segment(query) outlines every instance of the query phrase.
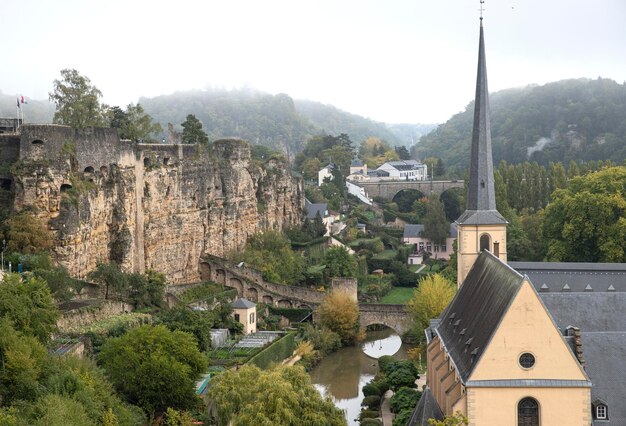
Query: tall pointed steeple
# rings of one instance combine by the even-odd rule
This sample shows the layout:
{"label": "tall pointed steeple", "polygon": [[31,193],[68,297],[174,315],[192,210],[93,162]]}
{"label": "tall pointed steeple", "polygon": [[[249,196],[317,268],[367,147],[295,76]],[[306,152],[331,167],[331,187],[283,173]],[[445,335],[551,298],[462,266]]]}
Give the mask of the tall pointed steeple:
{"label": "tall pointed steeple", "polygon": [[473,129],[466,211],[457,219],[458,229],[458,280],[459,286],[466,275],[474,261],[482,250],[487,249],[506,262],[506,219],[496,210],[495,191],[491,142],[489,99],[482,16],[480,20],[479,49]]}
{"label": "tall pointed steeple", "polygon": [[496,209],[491,141],[490,118],[489,99],[482,18],[480,22],[479,49],[473,129],[467,199],[467,205],[465,213],[456,221],[460,223],[484,224],[507,223]]}

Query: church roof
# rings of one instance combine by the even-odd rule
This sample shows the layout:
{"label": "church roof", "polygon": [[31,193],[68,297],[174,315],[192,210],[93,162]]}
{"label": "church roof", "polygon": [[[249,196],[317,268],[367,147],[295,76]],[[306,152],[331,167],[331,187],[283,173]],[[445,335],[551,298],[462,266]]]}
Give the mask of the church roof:
{"label": "church roof", "polygon": [[619,331],[626,332],[626,315],[624,311],[626,307],[626,292],[607,292],[601,293],[589,292],[567,293],[540,293],[538,293],[561,331],[570,326],[578,327],[582,332],[608,332]]}
{"label": "church roof", "polygon": [[473,370],[496,330],[498,325],[521,287],[524,277],[487,251],[483,251],[478,257],[456,295],[441,316],[441,320],[435,331],[441,340],[454,363],[463,383],[467,381]]}
{"label": "church roof", "polygon": [[[607,404],[610,424],[619,425],[626,425],[626,388],[624,384],[624,377],[626,369],[626,331],[619,332],[581,332],[582,339],[583,357],[586,362],[586,371],[593,385],[591,392],[591,400],[601,400]],[[594,421],[594,425],[606,425],[607,421]]]}
{"label": "church roof", "polygon": [[441,321],[437,327],[436,332],[454,363],[463,383],[466,382],[491,339],[505,313],[521,287],[523,279],[521,275],[487,251],[483,251],[478,257],[457,293],[441,316]]}
{"label": "church roof", "polygon": [[566,262],[509,262],[509,265],[521,273],[528,275],[536,287],[537,291],[544,292],[563,292],[566,283],[569,288],[565,291],[578,292],[590,291],[595,292],[626,292],[626,263],[600,263]]}
{"label": "church roof", "polygon": [[429,426],[428,419],[433,418],[437,420],[443,420],[444,416],[439,406],[430,389],[427,387],[424,391],[409,420],[406,426]]}
{"label": "church roof", "polygon": [[468,182],[467,204],[466,212],[456,221],[460,224],[503,224],[507,221],[496,211],[495,188],[493,174],[493,167],[491,139],[489,99],[483,28],[481,19],[479,41],[479,52],[476,87],[472,140],[470,162],[470,172]]}

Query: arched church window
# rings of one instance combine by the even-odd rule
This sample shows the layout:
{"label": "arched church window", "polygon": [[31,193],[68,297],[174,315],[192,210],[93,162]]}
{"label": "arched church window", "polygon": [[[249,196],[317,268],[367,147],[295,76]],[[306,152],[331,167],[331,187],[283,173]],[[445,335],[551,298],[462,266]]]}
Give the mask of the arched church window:
{"label": "arched church window", "polygon": [[518,405],[518,426],[539,426],[539,409],[538,402],[533,398],[528,397],[521,400]]}
{"label": "arched church window", "polygon": [[483,234],[480,238],[480,251],[486,250],[490,250],[490,236],[487,234]]}

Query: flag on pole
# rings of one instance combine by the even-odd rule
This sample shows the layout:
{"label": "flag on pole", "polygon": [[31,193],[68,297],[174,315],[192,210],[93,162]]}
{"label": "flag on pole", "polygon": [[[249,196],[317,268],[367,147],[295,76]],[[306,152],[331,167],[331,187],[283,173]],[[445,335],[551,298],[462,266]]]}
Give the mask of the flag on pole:
{"label": "flag on pole", "polygon": [[20,108],[20,100],[21,99],[17,98],[17,108]]}

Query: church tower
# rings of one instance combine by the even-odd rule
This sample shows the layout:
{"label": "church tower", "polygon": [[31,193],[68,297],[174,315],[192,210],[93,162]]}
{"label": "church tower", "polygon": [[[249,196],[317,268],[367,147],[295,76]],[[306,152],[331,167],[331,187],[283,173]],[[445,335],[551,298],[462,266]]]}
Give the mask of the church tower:
{"label": "church tower", "polygon": [[468,184],[467,203],[466,210],[457,220],[458,235],[457,240],[457,260],[458,286],[462,283],[481,251],[488,250],[503,261],[507,262],[506,239],[506,228],[507,222],[504,218],[496,209],[491,141],[489,101],[482,16],[480,22],[479,51],[471,153],[470,172]]}

